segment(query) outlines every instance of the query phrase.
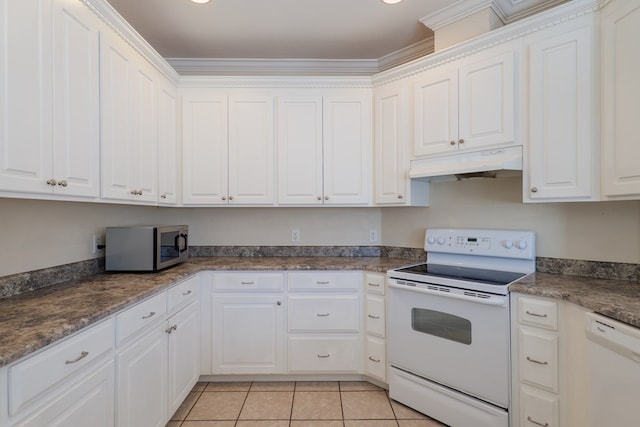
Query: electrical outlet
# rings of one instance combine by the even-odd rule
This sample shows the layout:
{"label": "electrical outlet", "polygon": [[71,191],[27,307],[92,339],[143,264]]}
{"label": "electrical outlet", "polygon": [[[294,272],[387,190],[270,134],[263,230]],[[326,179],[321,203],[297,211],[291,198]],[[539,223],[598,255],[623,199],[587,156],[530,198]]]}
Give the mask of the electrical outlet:
{"label": "electrical outlet", "polygon": [[371,243],[375,243],[378,242],[378,234],[377,230],[373,230],[373,229],[369,231],[369,239]]}
{"label": "electrical outlet", "polygon": [[294,242],[300,242],[300,230],[296,229],[292,229],[291,232],[291,241]]}
{"label": "electrical outlet", "polygon": [[102,235],[93,235],[92,238],[92,253],[98,255],[104,254],[104,246],[103,248],[104,243]]}

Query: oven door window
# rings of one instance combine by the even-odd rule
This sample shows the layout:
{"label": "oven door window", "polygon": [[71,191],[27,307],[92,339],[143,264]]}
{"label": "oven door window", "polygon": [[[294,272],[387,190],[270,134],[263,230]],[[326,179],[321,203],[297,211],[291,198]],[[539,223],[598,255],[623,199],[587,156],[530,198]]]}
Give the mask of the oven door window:
{"label": "oven door window", "polygon": [[412,308],[411,313],[411,323],[412,329],[418,332],[427,334],[456,342],[463,344],[470,345],[472,341],[472,331],[471,322],[467,319],[450,314],[438,311],[420,308]]}

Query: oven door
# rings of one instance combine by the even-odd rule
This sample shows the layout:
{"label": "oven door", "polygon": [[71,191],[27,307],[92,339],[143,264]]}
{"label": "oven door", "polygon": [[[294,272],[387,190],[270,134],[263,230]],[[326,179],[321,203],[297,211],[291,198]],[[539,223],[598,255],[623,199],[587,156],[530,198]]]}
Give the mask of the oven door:
{"label": "oven door", "polygon": [[398,284],[396,280],[389,279],[389,357],[390,365],[488,402],[505,409],[509,407],[509,377],[510,361],[508,296],[491,295],[490,299],[471,295],[448,293],[439,286],[437,291]]}

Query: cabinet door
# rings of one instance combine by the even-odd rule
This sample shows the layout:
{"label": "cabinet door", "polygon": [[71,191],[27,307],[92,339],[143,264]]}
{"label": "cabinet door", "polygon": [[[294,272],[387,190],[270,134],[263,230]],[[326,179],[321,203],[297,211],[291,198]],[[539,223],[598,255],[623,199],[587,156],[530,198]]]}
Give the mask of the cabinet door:
{"label": "cabinet door", "polygon": [[261,374],[284,373],[285,309],[283,303],[282,294],[259,296],[214,296],[212,305],[213,317],[212,339],[213,347],[213,374]]}
{"label": "cabinet door", "polygon": [[159,166],[158,173],[158,183],[159,203],[174,205],[178,202],[177,186],[178,146],[177,123],[177,95],[176,90],[172,83],[164,79],[159,85],[158,96],[158,162]]}
{"label": "cabinet door", "polygon": [[322,96],[311,97],[279,97],[278,102],[277,140],[278,162],[278,204],[282,205],[295,204],[303,204],[307,205],[322,204],[323,197],[322,125]]}
{"label": "cabinet door", "polygon": [[371,97],[366,95],[325,96],[323,110],[323,148],[324,170],[324,204],[336,205],[353,204],[367,205],[370,201],[371,163],[372,142],[371,127],[372,114]]}
{"label": "cabinet door", "polygon": [[102,190],[101,194],[103,198],[126,200],[132,199],[132,180],[130,174],[134,160],[131,155],[131,147],[133,143],[133,131],[135,108],[130,101],[130,94],[134,91],[135,69],[133,62],[133,50],[121,39],[115,34],[108,32],[103,32],[100,37],[101,41],[101,51],[102,141],[101,155],[102,171]]}
{"label": "cabinet door", "polygon": [[407,91],[404,87],[396,86],[377,89],[374,98],[374,114],[375,132],[374,136],[375,174],[375,185],[374,200],[376,204],[404,204],[407,199],[408,164],[409,156],[406,145],[408,128]]}
{"label": "cabinet door", "polygon": [[513,143],[515,139],[515,54],[512,50],[498,55],[486,58],[484,53],[460,66],[459,73],[459,101],[458,112],[459,116],[458,143],[459,149],[475,149],[487,146]]}
{"label": "cabinet door", "polygon": [[86,373],[82,374],[82,381],[64,388],[51,402],[17,425],[24,427],[58,427],[79,426],[112,427],[114,423],[114,367],[113,362],[110,358],[109,362]]}
{"label": "cabinet door", "polygon": [[593,98],[598,96],[594,80],[592,29],[589,25],[572,31],[565,30],[560,34],[537,36],[529,46],[529,185],[524,197],[532,199],[586,200],[599,195],[597,152],[599,138],[597,132],[597,112]]}
{"label": "cabinet door", "polygon": [[440,70],[428,71],[426,76],[418,81],[414,86],[415,120],[415,135],[414,156],[422,156],[457,151],[458,131],[458,69],[450,66]]}
{"label": "cabinet door", "polygon": [[52,164],[52,120],[51,107],[52,103],[51,68],[51,2],[38,0],[0,0],[0,186],[1,190],[36,193],[51,193],[51,187],[47,185],[47,180],[53,179]]}
{"label": "cabinet door", "polygon": [[230,204],[272,205],[275,201],[274,185],[275,177],[273,96],[248,96],[238,95],[230,97],[229,102],[229,200]]}
{"label": "cabinet door", "polygon": [[72,0],[59,0],[54,2],[53,38],[54,118],[54,147],[53,160],[54,178],[58,184],[55,188],[55,194],[92,197],[100,197],[100,163],[99,152],[100,148],[99,49],[99,34],[100,20],[85,4]]}
{"label": "cabinet door", "polygon": [[198,380],[200,373],[200,318],[199,301],[195,301],[168,320],[168,328],[172,328],[169,337],[168,347],[169,351],[168,361],[169,365],[168,376],[168,410],[167,415],[173,414],[180,406]]}
{"label": "cabinet door", "polygon": [[613,197],[640,199],[640,146],[638,135],[640,135],[640,121],[637,114],[640,109],[640,86],[637,79],[640,74],[640,51],[637,44],[640,39],[640,4],[636,2],[615,1],[607,5],[603,11],[601,26],[602,30],[602,40],[603,122],[602,165],[603,181],[602,195]]}
{"label": "cabinet door", "polygon": [[167,342],[166,323],[162,323],[154,328],[145,336],[116,355],[117,401],[117,426],[122,427],[164,427],[168,415],[166,402],[167,398]]}
{"label": "cabinet door", "polygon": [[211,204],[227,204],[228,188],[228,121],[227,95],[209,94],[201,96],[194,94],[188,94],[183,97],[183,204],[188,205]]}

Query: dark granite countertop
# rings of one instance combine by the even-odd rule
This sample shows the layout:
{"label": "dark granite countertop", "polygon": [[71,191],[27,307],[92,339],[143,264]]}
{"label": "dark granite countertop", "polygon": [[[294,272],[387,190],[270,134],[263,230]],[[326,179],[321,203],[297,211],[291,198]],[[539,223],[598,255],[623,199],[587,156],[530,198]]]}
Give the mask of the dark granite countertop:
{"label": "dark granite countertop", "polygon": [[514,292],[563,300],[576,304],[593,311],[631,325],[640,328],[640,283],[632,281],[613,280],[567,275],[563,275],[544,273],[535,273],[515,283],[510,286],[510,292]]}
{"label": "dark granite countertop", "polygon": [[375,257],[202,257],[191,258],[185,263],[157,273],[104,273],[47,287],[0,300],[0,368],[41,348],[111,315],[132,304],[164,290],[174,284],[200,271],[213,270],[221,271],[228,270],[242,271],[251,270],[357,270],[380,272],[412,263],[410,259]]}

